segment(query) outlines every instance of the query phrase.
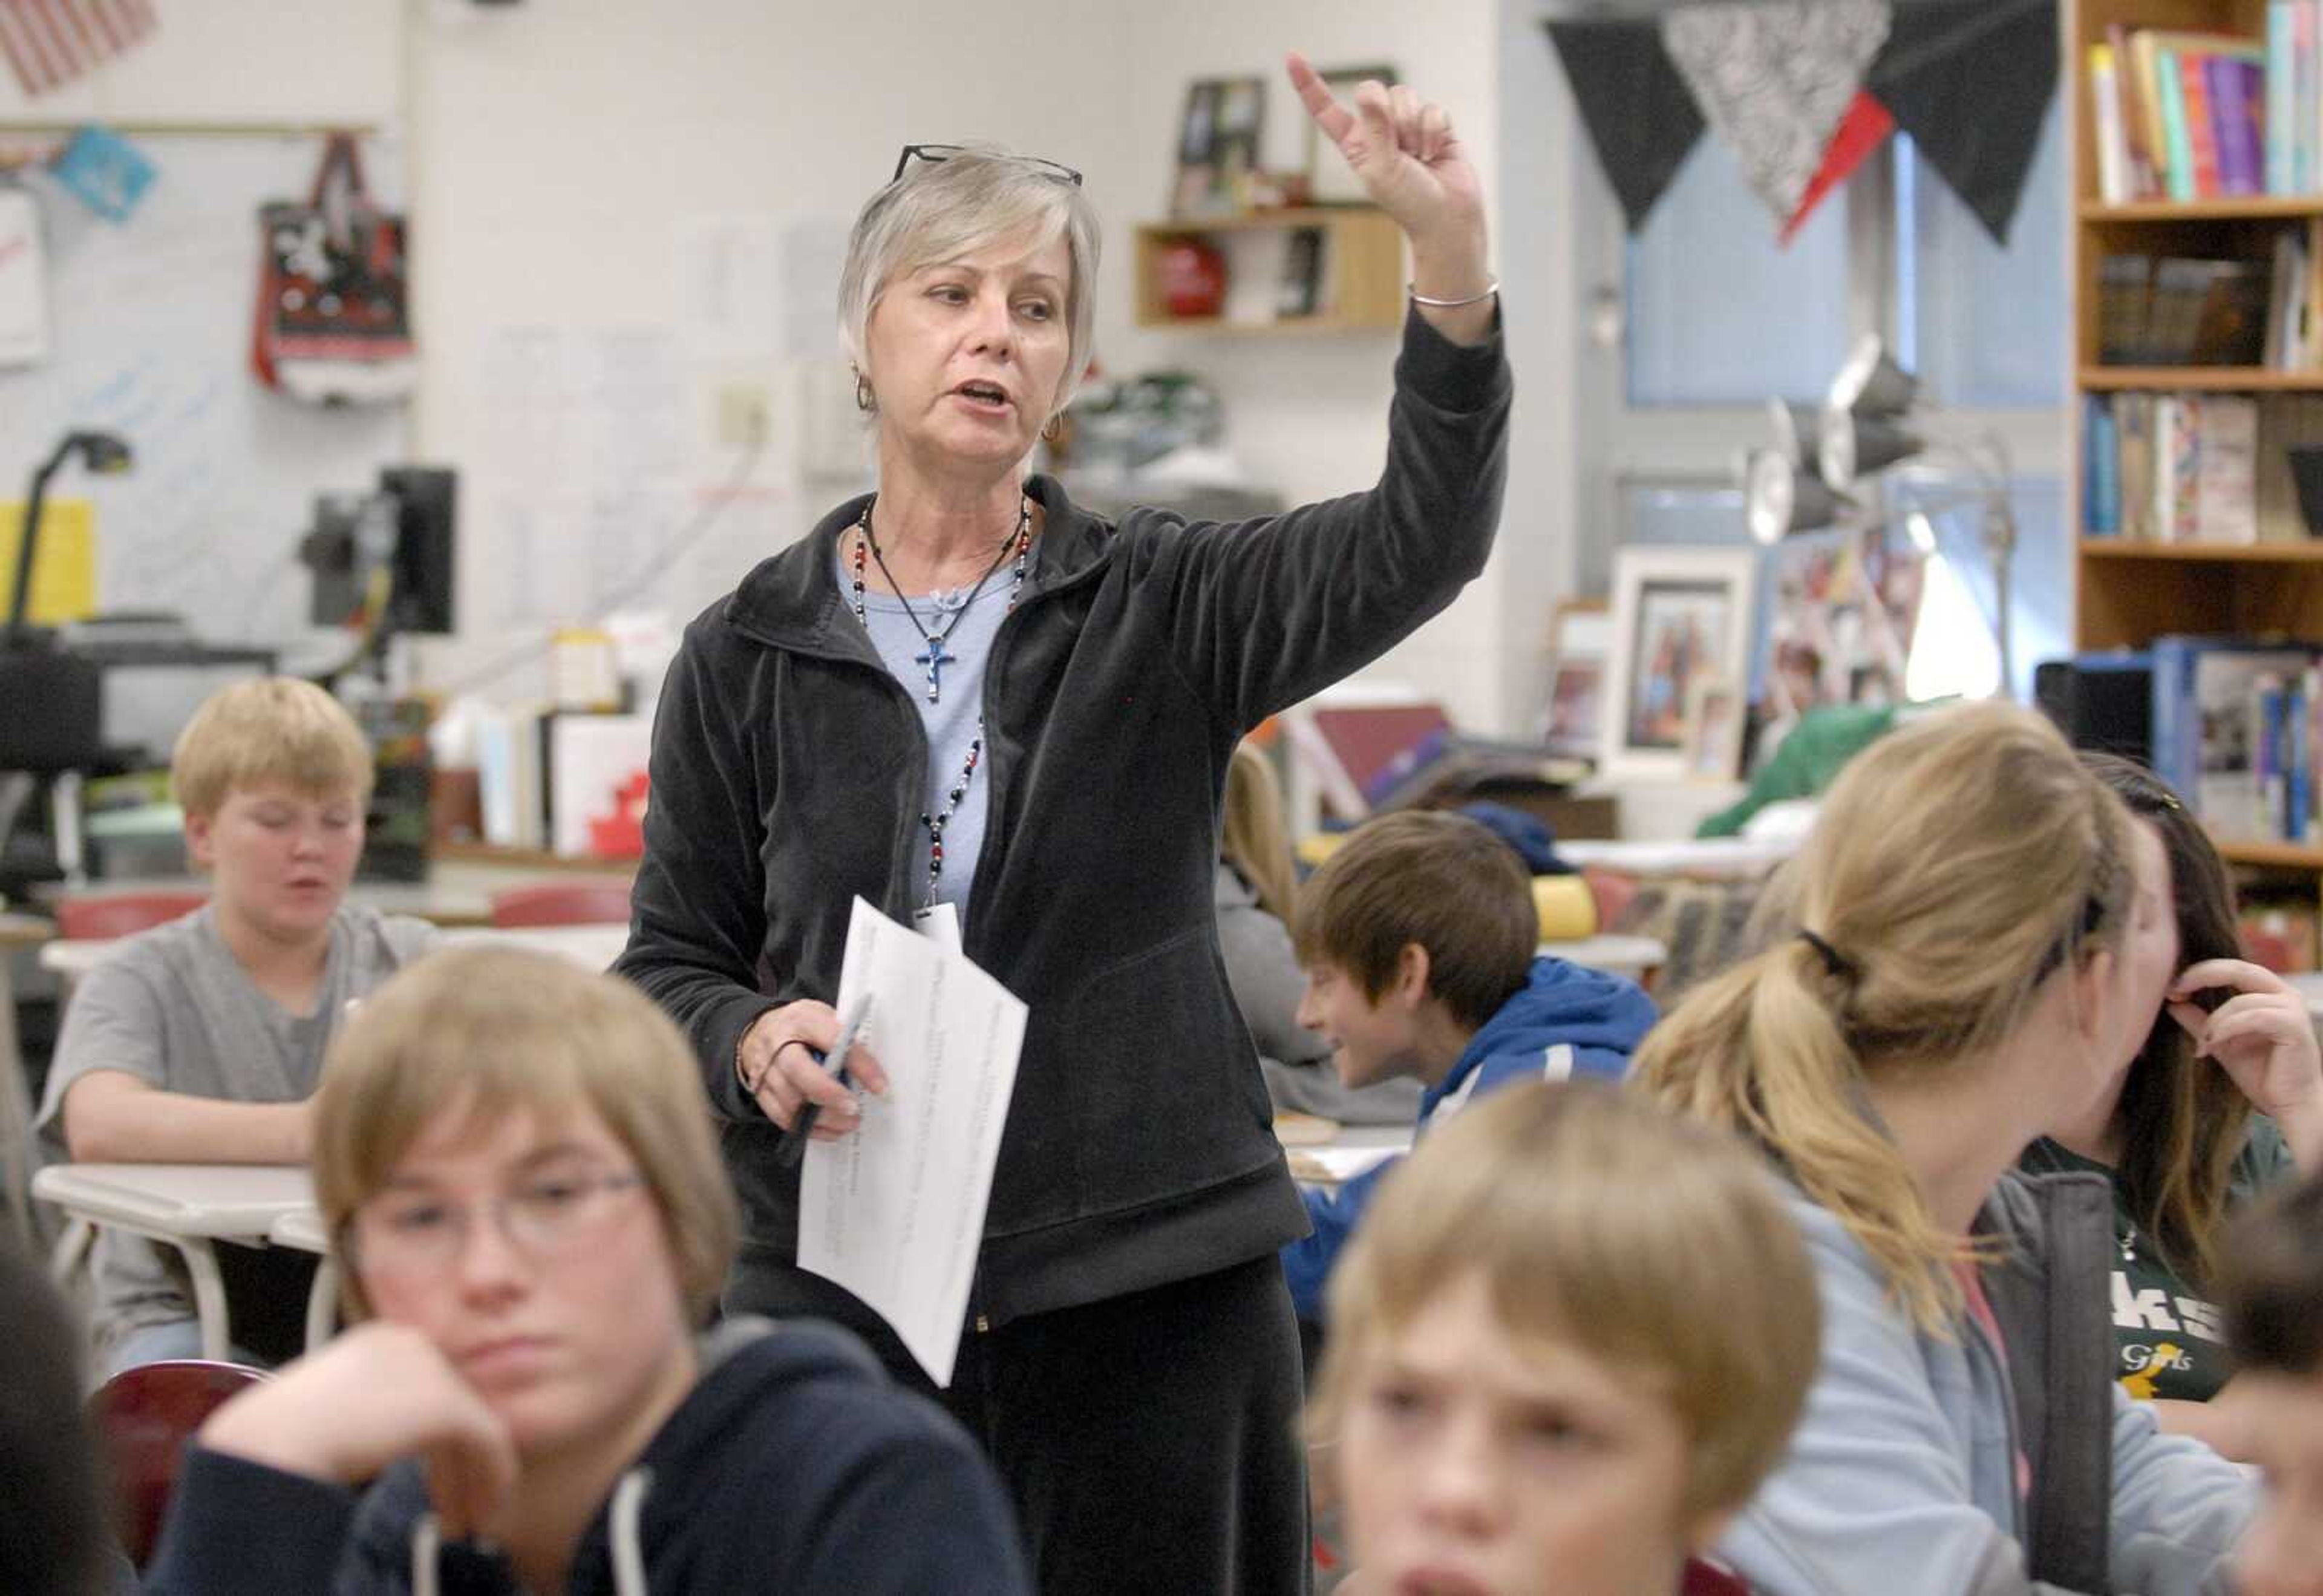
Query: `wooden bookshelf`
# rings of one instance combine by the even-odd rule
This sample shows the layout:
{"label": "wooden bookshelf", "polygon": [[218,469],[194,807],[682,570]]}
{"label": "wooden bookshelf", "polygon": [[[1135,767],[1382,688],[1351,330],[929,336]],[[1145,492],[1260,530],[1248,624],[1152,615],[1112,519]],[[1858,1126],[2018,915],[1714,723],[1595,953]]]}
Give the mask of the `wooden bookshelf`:
{"label": "wooden bookshelf", "polygon": [[2323,368],[2289,371],[2262,367],[2114,366],[2091,364],[2080,367],[2077,374],[2078,387],[2084,391],[2160,390],[2259,393],[2323,391]]}
{"label": "wooden bookshelf", "polygon": [[2187,202],[2143,201],[2110,206],[2095,199],[2082,199],[2076,208],[2081,221],[2100,224],[2180,223],[2199,221],[2288,220],[2323,216],[2323,194],[2295,196],[2245,196]]}
{"label": "wooden bookshelf", "polygon": [[2080,547],[2083,557],[2092,560],[2108,560],[2286,564],[2323,564],[2323,541],[2227,544],[2208,543],[2164,544],[2110,537],[2082,538]]}
{"label": "wooden bookshelf", "polygon": [[[2098,363],[2098,263],[2106,253],[2144,252],[2262,257],[2284,227],[2309,230],[2311,272],[2323,270],[2323,193],[2106,205],[2098,194],[2094,119],[2087,78],[2089,47],[2106,41],[2110,25],[2239,33],[2264,40],[2267,0],[2064,0],[2061,78],[2070,116],[2069,180],[2073,197],[2069,271],[2076,345],[2070,374],[2074,469],[2068,473],[2070,526],[2082,525],[2083,395],[2144,390],[2261,394],[2323,392],[2323,370],[2110,366]],[[2270,541],[2253,545],[2166,544],[2082,537],[2074,557],[2075,644],[2084,649],[2141,647],[2165,632],[2245,632],[2323,637],[2323,541]]]}
{"label": "wooden bookshelf", "polygon": [[2280,870],[2323,873],[2323,848],[2310,845],[2215,839],[2219,855],[2230,864]]}
{"label": "wooden bookshelf", "polygon": [[[2107,41],[2108,26],[2236,33],[2265,40],[2267,0],[2062,0],[2062,82],[2070,120],[2070,283],[2075,344],[2070,372],[2074,468],[2068,472],[2069,524],[2079,529],[2082,521],[2084,396],[2137,391],[2270,394],[2323,393],[2323,369],[2114,366],[2098,364],[2100,261],[2110,252],[2266,260],[2284,230],[2303,231],[2308,246],[2308,293],[2323,299],[2323,193],[2106,205],[2099,196],[2095,123],[2087,75],[2090,46]],[[2074,546],[2074,642],[2083,650],[2142,647],[2172,632],[2323,638],[2323,539],[2263,541],[2253,544],[2162,543],[2083,537]],[[2220,854],[2237,867],[2265,870],[2315,885],[2323,881],[2323,845],[2220,841]]]}
{"label": "wooden bookshelf", "polygon": [[[1391,332],[1403,324],[1406,279],[1401,234],[1391,217],[1373,206],[1307,207],[1170,220],[1138,226],[1134,241],[1136,323],[1141,327],[1228,336]],[[1253,259],[1252,252],[1237,249],[1237,235],[1314,229],[1322,235],[1321,274],[1313,314],[1254,320],[1230,320],[1223,316],[1183,317],[1168,313],[1158,280],[1162,252],[1179,239],[1207,240],[1226,252],[1230,282],[1238,258]]]}

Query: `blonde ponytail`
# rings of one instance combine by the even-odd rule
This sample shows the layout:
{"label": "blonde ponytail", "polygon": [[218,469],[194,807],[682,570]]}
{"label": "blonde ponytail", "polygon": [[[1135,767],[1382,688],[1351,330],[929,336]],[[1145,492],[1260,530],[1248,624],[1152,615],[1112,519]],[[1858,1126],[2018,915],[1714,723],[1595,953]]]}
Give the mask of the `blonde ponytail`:
{"label": "blonde ponytail", "polygon": [[[1879,1268],[1894,1298],[1923,1329],[1942,1332],[1961,1307],[1953,1265],[1969,1254],[1933,1217],[1902,1155],[1872,1114],[1865,1083],[1888,1069],[1938,1069],[1988,1052],[2015,1030],[2049,973],[2118,938],[2128,892],[2125,814],[2044,720],[2006,706],[1983,705],[1939,712],[1896,731],[1855,759],[1827,797],[1814,831],[1782,881],[1772,926],[1782,937],[1751,960],[1698,987],[1646,1038],[1632,1072],[1639,1088],[1666,1105],[1742,1132],[1778,1159],[1800,1188],[1842,1222]],[[1813,931],[1822,948],[1792,932]]]}

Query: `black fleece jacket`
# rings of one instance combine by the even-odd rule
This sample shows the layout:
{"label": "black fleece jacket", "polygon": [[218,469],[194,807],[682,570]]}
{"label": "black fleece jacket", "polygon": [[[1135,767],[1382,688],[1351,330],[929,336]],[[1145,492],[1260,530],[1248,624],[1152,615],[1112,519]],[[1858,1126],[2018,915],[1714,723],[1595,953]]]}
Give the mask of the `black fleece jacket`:
{"label": "black fleece jacket", "polygon": [[[1013,1517],[990,1468],[960,1427],[931,1402],[896,1390],[858,1342],[830,1326],[733,1319],[705,1339],[702,1378],[596,1514],[575,1550],[566,1586],[569,1596],[654,1596],[716,1591],[779,1591],[805,1596],[1024,1596],[1031,1590]],[[327,1596],[519,1596],[520,1587],[504,1557],[471,1543],[438,1545],[418,1465],[399,1463],[363,1492],[196,1447],[190,1451],[145,1588],[149,1596],[249,1596],[259,1591]]]}
{"label": "black fleece jacket", "polygon": [[[1277,1143],[1252,1042],[1232,1001],[1217,946],[1212,887],[1220,793],[1232,747],[1251,726],[1363,666],[1443,609],[1486,562],[1500,513],[1510,383],[1501,340],[1458,348],[1414,315],[1405,326],[1383,472],[1373,490],[1243,524],[1190,523],[1166,510],[1134,509],[1116,526],[1074,506],[1051,478],[1029,483],[1047,518],[1022,597],[996,635],[983,682],[989,817],[969,900],[964,950],[1031,1008],[989,1206],[969,1317],[991,1324],[1169,1283],[1260,1256],[1306,1233],[1306,1219]],[[662,691],[650,764],[652,792],[628,947],[616,966],[672,1014],[696,1048],[746,1216],[742,1270],[761,1272],[758,1304],[853,1317],[846,1294],[794,1267],[798,1175],[776,1167],[776,1130],[741,1093],[732,1065],[739,1036],[769,1006],[836,995],[852,896],[906,918],[923,880],[926,740],[909,694],[880,662],[834,579],[836,540],[861,510],[848,501],[691,624]]]}

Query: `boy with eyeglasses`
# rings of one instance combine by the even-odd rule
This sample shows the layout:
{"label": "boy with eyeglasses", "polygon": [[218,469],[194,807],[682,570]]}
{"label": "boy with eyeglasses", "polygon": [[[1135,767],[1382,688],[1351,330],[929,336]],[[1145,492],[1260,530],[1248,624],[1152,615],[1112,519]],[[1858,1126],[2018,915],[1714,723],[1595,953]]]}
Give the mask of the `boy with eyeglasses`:
{"label": "boy with eyeglasses", "polygon": [[478,948],[434,956],[381,989],[335,1043],[316,1105],[316,1194],[344,1275],[354,1329],[214,1414],[189,1456],[146,1588],[154,1596],[281,1591],[668,1592],[770,1591],[1015,1596],[1028,1588],[1015,1530],[997,1481],[965,1434],[933,1404],[897,1390],[855,1340],[832,1326],[734,1317],[702,1334],[736,1245],[737,1217],[691,1056],[675,1028],[630,986],[539,954]]}
{"label": "boy with eyeglasses", "polygon": [[[49,1161],[289,1164],[306,1160],[312,1094],[327,1043],[344,1008],[436,944],[433,926],[344,902],[363,845],[372,755],[354,718],[325,691],[300,679],[259,678],[233,683],[205,701],[179,738],[170,773],[192,859],[212,875],[212,900],[197,913],[131,937],[80,982],[68,1010],[36,1124]],[[106,1371],[200,1353],[200,1336],[187,1272],[176,1252],[110,1229],[96,1242],[93,1325]],[[236,1324],[259,1353],[293,1350],[310,1260],[227,1248]]]}

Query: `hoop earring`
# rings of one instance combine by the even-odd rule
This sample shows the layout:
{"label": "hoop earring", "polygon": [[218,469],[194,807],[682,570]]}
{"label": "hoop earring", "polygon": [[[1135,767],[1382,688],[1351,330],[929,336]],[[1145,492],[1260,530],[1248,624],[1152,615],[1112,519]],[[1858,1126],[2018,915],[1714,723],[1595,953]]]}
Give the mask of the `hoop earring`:
{"label": "hoop earring", "polygon": [[1052,415],[1039,435],[1045,443],[1055,444],[1061,436],[1064,430],[1064,414],[1060,411]]}
{"label": "hoop earring", "polygon": [[876,408],[876,397],[867,379],[858,371],[856,375],[855,394],[855,402],[858,411],[867,414],[872,413]]}

